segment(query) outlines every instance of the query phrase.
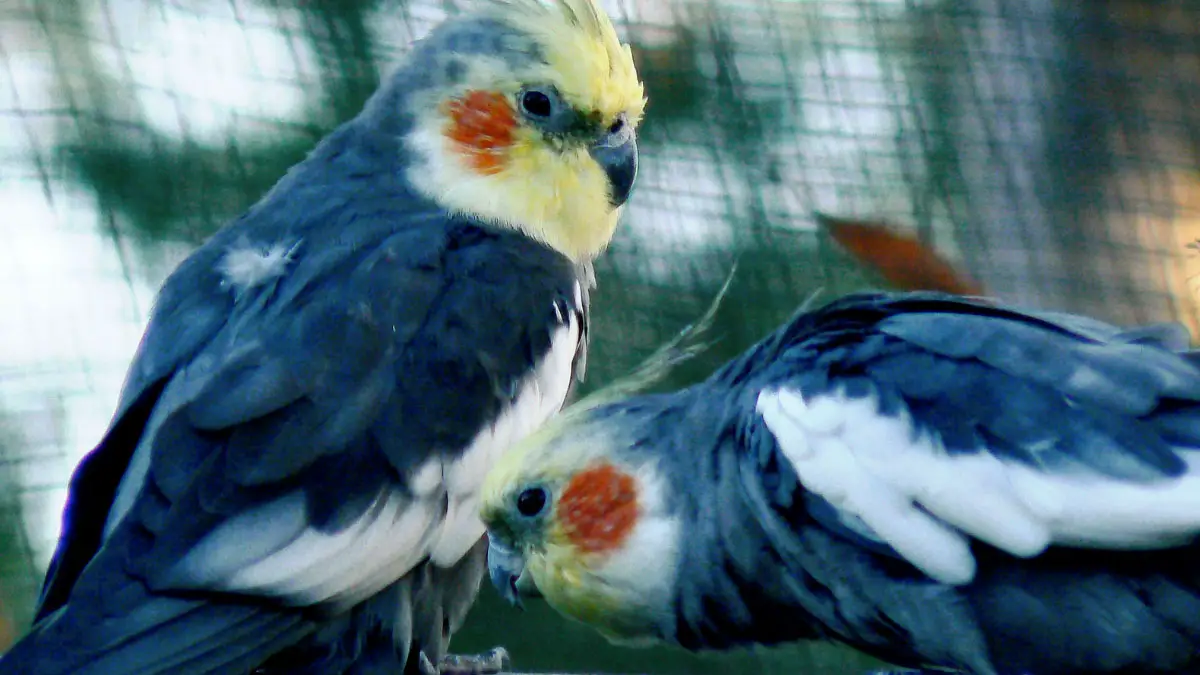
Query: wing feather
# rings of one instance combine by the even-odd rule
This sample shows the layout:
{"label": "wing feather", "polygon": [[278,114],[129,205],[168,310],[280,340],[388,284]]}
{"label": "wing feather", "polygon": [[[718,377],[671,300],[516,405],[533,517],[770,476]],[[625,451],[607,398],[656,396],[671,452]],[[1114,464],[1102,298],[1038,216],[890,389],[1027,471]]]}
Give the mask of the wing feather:
{"label": "wing feather", "polygon": [[[977,539],[1020,557],[1036,556],[1052,545],[1110,549],[1154,549],[1181,545],[1200,537],[1200,371],[1181,350],[1187,346],[1177,330],[1160,327],[1121,330],[1093,320],[1047,313],[1033,314],[923,294],[869,297],[868,303],[843,302],[796,334],[785,356],[769,367],[755,407],[802,486],[841,513],[847,533],[879,540],[932,577],[951,584],[969,583],[976,571],[969,541]],[[878,312],[873,322],[858,314],[847,330],[848,308],[860,313],[864,303]]]}
{"label": "wing feather", "polygon": [[[92,662],[107,664],[105,672],[163,672],[187,659],[201,672],[224,672],[216,655],[181,651],[178,625],[229,647],[228,661],[263,659],[282,643],[314,629],[308,619],[289,618],[286,606],[316,606],[338,612],[375,594],[433,556],[435,564],[451,566],[478,542],[483,530],[468,497],[497,453],[559,409],[575,377],[585,320],[575,266],[547,248],[510,233],[438,222],[437,227],[401,229],[372,246],[343,249],[347,257],[322,276],[306,269],[304,257],[296,258],[296,279],[303,279],[307,290],[292,289],[289,276],[259,290],[274,302],[246,293],[224,325],[216,327],[172,363],[160,387],[177,393],[148,398],[140,423],[126,431],[117,424],[90,467],[125,479],[87,506],[108,513],[104,503],[128,503],[128,510],[114,515],[112,527],[88,547],[84,531],[73,530],[65,559],[75,567],[54,578],[42,613],[61,612],[43,634],[70,633],[78,652],[44,672],[57,673]],[[155,593],[206,592],[208,599],[172,619]],[[102,482],[86,473],[73,488],[73,500]],[[86,630],[88,611],[111,618],[102,632]],[[62,605],[59,598],[86,593],[86,602]],[[150,336],[168,333],[150,331],[142,350],[157,358]],[[128,452],[119,467],[103,465]],[[249,642],[244,627],[260,628]],[[146,461],[128,468],[140,452]]]}

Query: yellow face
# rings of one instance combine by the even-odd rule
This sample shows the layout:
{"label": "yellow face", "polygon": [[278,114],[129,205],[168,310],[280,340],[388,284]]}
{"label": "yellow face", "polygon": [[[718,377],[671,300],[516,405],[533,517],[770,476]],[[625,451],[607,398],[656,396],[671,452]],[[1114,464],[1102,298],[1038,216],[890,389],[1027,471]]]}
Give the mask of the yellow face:
{"label": "yellow face", "polygon": [[602,574],[595,573],[587,562],[570,546],[548,545],[543,551],[531,554],[527,562],[527,570],[540,593],[553,608],[565,616],[592,627],[614,643],[636,643],[645,629],[643,622],[629,620],[630,603],[623,593],[607,587]]}
{"label": "yellow face", "polygon": [[436,102],[416,114],[417,126],[408,140],[426,160],[413,166],[409,178],[422,191],[451,210],[480,216],[518,229],[578,261],[592,259],[608,245],[633,182],[637,158],[635,131],[643,115],[645,100],[628,45],[621,45],[609,20],[591,0],[560,0],[544,5],[535,0],[514,0],[492,17],[513,31],[509,39],[528,42],[531,57],[523,60],[489,55],[463,54],[460,74]]}
{"label": "yellow face", "polygon": [[493,583],[511,601],[530,581],[547,603],[566,616],[592,626],[610,640],[624,644],[643,644],[660,638],[658,631],[669,611],[669,594],[679,541],[679,526],[663,505],[661,484],[649,465],[632,465],[613,458],[613,438],[602,422],[568,412],[568,423],[557,419],[505,455],[490,473],[483,486],[481,516],[488,529],[495,559],[488,557]]}
{"label": "yellow face", "polygon": [[[614,583],[611,573],[629,554],[627,547],[636,532],[641,511],[637,478],[615,465],[601,460],[587,465],[559,480],[545,476],[520,479],[501,496],[495,495],[483,505],[483,519],[489,526],[492,543],[520,549],[524,572],[534,583],[539,594],[560,613],[593,627],[613,641],[628,642],[646,631],[646,620],[634,610],[638,605],[624,585]],[[527,499],[532,493],[538,496],[533,500]]]}

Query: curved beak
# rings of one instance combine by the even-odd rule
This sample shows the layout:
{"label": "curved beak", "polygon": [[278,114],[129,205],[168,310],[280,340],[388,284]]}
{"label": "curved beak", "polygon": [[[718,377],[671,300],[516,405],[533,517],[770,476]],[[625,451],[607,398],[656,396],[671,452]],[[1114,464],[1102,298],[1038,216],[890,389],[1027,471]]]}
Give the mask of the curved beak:
{"label": "curved beak", "polygon": [[628,199],[631,193],[636,179],[638,163],[638,151],[636,137],[631,134],[614,134],[593,145],[588,151],[606,173],[610,187],[610,203],[614,208],[622,206]]}
{"label": "curved beak", "polygon": [[525,560],[521,554],[499,541],[489,533],[489,547],[487,559],[490,580],[501,596],[511,604],[519,608],[524,608],[520,597],[539,597],[536,587],[525,571]]}

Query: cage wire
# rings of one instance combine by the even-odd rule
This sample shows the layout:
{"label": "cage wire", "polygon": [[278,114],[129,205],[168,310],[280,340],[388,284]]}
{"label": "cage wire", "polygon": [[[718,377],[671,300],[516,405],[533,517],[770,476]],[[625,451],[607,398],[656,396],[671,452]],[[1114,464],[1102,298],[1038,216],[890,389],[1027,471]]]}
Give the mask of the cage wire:
{"label": "cage wire", "polygon": [[[675,375],[670,387],[696,379],[767,332],[819,288],[827,298],[883,283],[879,275],[835,245],[814,219],[814,212],[875,219],[906,229],[969,273],[992,295],[1023,304],[1087,313],[1116,322],[1178,320],[1198,330],[1194,288],[1200,263],[1188,244],[1200,237],[1200,3],[1165,0],[605,0],[606,6],[633,49],[651,101],[641,135],[642,173],[624,225],[599,265],[589,387],[622,372],[700,313],[737,260],[739,273],[714,329],[717,345]],[[250,204],[335,125],[353,115],[411,41],[462,7],[432,0],[0,0],[0,408],[3,412],[0,467],[0,641],[21,632],[56,538],[69,472],[105,429],[156,288],[171,267],[216,228]],[[794,671],[842,673],[855,658],[820,647],[700,660],[671,652],[615,650],[581,626],[560,622],[542,607],[515,619],[486,593],[455,647],[507,643],[522,666],[667,672]]]}

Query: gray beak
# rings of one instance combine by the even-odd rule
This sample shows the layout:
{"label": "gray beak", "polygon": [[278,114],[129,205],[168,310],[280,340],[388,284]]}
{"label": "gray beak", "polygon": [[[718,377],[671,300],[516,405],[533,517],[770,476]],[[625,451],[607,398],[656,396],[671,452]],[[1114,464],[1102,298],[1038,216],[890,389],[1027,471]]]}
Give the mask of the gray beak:
{"label": "gray beak", "polygon": [[501,596],[511,604],[519,608],[523,608],[521,596],[535,597],[538,595],[532,582],[525,574],[525,562],[522,555],[500,542],[489,533],[489,547],[487,560],[490,580]]}
{"label": "gray beak", "polygon": [[636,139],[632,134],[626,134],[619,144],[612,144],[613,139],[607,139],[591,147],[590,153],[607,175],[611,190],[610,204],[615,208],[621,206],[628,200],[635,182],[638,164],[638,151]]}

